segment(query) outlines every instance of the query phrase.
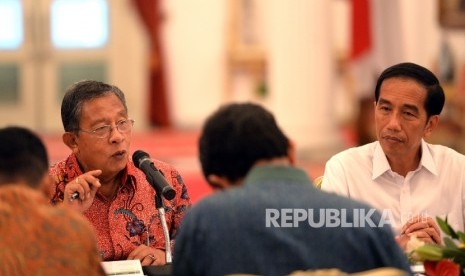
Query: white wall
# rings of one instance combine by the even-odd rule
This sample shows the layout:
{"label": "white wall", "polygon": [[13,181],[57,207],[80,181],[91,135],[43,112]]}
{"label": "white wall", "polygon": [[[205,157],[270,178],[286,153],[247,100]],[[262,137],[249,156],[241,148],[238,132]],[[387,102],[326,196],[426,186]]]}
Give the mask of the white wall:
{"label": "white wall", "polygon": [[[353,109],[345,107],[341,99],[346,99],[348,103],[353,103],[345,90],[338,86],[335,71],[335,56],[348,50],[349,36],[349,14],[348,1],[337,0],[329,1],[268,1],[264,2],[257,0],[257,6],[261,8],[263,40],[268,56],[270,95],[261,102],[274,111],[284,127],[294,134],[294,138],[307,147],[315,147],[328,142],[327,136],[337,124],[335,114],[346,114]],[[167,57],[171,108],[175,126],[191,128],[199,127],[207,116],[228,98],[224,96],[226,92],[226,51],[228,8],[228,0],[200,0],[196,1],[164,0],[165,19],[164,34],[165,50]],[[393,63],[406,60],[416,62],[428,67],[434,67],[439,51],[441,33],[437,21],[437,0],[373,0],[378,10],[378,17],[385,21],[376,34],[383,41],[377,45],[379,51],[383,51],[383,57],[377,61],[380,70]],[[464,39],[463,31],[457,32],[446,31],[447,38],[452,42],[452,47],[458,59],[463,63],[465,52],[462,47]],[[240,77],[236,77],[236,91],[234,100],[247,100],[249,85]],[[315,137],[315,130],[321,136]],[[249,99],[254,100],[252,94]]]}
{"label": "white wall", "polygon": [[148,76],[147,69],[150,61],[146,58],[149,51],[148,39],[146,34],[146,30],[142,27],[140,20],[130,1],[125,0],[123,1],[111,1],[110,4],[113,5],[110,24],[113,31],[109,50],[110,54],[113,58],[109,59],[110,67],[109,77],[112,83],[118,86],[125,94],[130,116],[136,121],[135,125],[136,129],[144,129],[148,127],[148,105],[147,101],[148,81]]}
{"label": "white wall", "polygon": [[[268,79],[270,86],[269,96],[261,101],[275,112],[286,128],[299,129],[305,122],[302,118],[314,120],[313,115],[324,116],[330,121],[319,121],[324,126],[335,125],[354,109],[346,106],[353,96],[343,89],[335,74],[335,57],[348,50],[349,34],[348,0],[294,0],[290,1],[270,0],[255,0],[257,4],[259,25],[269,64]],[[250,93],[250,83],[242,76],[235,76],[233,97],[226,96],[230,87],[226,73],[226,63],[228,19],[228,0],[163,0],[164,19],[163,34],[169,93],[168,98],[174,125],[181,128],[197,128],[212,111],[225,101],[255,99]],[[458,67],[465,63],[465,30],[440,30],[437,18],[437,0],[371,0],[386,7],[376,19],[384,18],[390,20],[377,34],[384,39],[379,48],[386,55],[392,52],[396,59],[413,61],[434,69],[437,63],[441,36],[449,41]],[[147,55],[148,45],[145,32],[129,0],[109,1],[112,7],[111,26],[114,31],[111,36],[110,57],[110,81],[125,91],[131,115],[137,122],[137,129],[148,129],[147,108]],[[393,63],[393,59],[381,59],[379,63],[380,69]],[[298,134],[297,140],[311,142],[306,134]],[[334,113],[339,114],[336,121],[330,118]],[[39,117],[49,116],[46,109]],[[36,2],[25,1],[26,6]],[[308,110],[318,110],[314,114]],[[304,133],[309,129],[301,128]],[[289,97],[288,93],[296,93]],[[25,89],[31,90],[26,84]]]}
{"label": "white wall", "polygon": [[[282,122],[283,126],[300,145],[319,144],[330,140],[323,129],[332,129],[330,104],[333,60],[331,42],[330,6],[326,0],[312,1],[301,0],[294,3],[275,1],[259,3],[256,5],[265,9],[260,15],[263,20],[263,40],[269,55],[269,74],[270,94],[264,102],[277,116],[278,120]],[[228,1],[206,0],[191,2],[176,0],[164,1],[164,11],[166,18],[164,30],[165,50],[167,56],[171,107],[175,125],[179,127],[199,127],[209,114],[227,99],[226,71],[226,54]],[[240,90],[240,79],[236,79],[236,83]],[[243,96],[239,100],[247,100],[247,96]],[[252,94],[248,100],[254,100]],[[250,92],[239,93],[245,95]]]}
{"label": "white wall", "polygon": [[315,0],[311,1],[301,0],[288,1],[274,0],[269,0],[270,9],[269,18],[269,51],[268,55],[269,63],[269,79],[271,102],[271,108],[284,129],[296,143],[297,147],[300,152],[316,149],[334,148],[341,140],[337,137],[336,124],[333,107],[335,74],[335,51],[332,38],[331,6],[328,0]]}
{"label": "white wall", "polygon": [[185,1],[181,0],[169,0],[164,2],[164,14],[166,19],[164,29],[164,49],[166,54],[170,107],[172,111],[172,116],[175,126],[186,128],[198,127],[208,114],[212,112],[220,103],[224,86],[225,59],[226,1],[208,0]]}

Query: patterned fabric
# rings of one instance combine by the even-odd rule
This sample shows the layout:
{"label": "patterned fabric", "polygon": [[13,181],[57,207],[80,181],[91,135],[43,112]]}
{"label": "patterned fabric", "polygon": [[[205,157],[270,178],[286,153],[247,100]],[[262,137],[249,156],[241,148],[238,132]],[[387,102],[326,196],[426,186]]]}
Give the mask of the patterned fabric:
{"label": "patterned fabric", "polygon": [[[112,201],[108,201],[98,193],[97,194],[92,205],[84,214],[93,225],[97,233],[98,245],[102,258],[106,261],[117,260],[124,260],[137,247],[143,243],[159,249],[165,249],[165,241],[158,211],[155,206],[155,191],[146,179],[145,174],[129,161],[122,177],[122,186],[118,189],[116,197]],[[164,199],[166,223],[169,229],[170,239],[172,241],[186,210],[190,206],[190,202],[186,187],[177,171],[172,166],[154,159],[154,164],[164,175],[168,183],[176,190],[176,197],[171,200]],[[68,158],[54,165],[50,170],[50,174],[55,178],[56,186],[51,188],[50,198],[53,204],[63,201],[63,197],[65,185],[83,173],[79,166],[75,155],[71,154]]]}
{"label": "patterned fabric", "polygon": [[0,275],[105,275],[101,266],[95,240],[95,235],[90,225],[83,217],[72,210],[66,208],[50,206],[45,197],[37,191],[24,186],[14,185],[0,186]]}

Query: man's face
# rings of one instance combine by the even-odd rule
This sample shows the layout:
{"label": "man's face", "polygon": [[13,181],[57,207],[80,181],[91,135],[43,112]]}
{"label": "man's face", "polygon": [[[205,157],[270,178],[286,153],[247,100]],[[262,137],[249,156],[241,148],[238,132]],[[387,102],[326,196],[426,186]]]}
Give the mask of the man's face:
{"label": "man's face", "polygon": [[[102,170],[102,178],[113,177],[123,169],[124,169],[128,161],[131,138],[131,130],[123,134],[115,128],[117,123],[127,119],[127,114],[121,101],[113,94],[109,94],[84,103],[82,109],[82,113],[80,123],[80,129],[79,134],[76,138],[76,147],[75,152],[81,165],[85,171],[98,169]],[[100,138],[93,134],[84,131],[90,131],[106,125],[111,125],[111,131],[105,138]]]}
{"label": "man's face", "polygon": [[390,160],[415,158],[419,152],[422,138],[430,134],[436,124],[432,124],[431,119],[438,116],[432,116],[428,121],[426,111],[424,105],[427,93],[425,88],[413,79],[395,77],[384,80],[381,86],[379,99],[375,106],[375,120],[377,137],[382,147],[384,152]]}

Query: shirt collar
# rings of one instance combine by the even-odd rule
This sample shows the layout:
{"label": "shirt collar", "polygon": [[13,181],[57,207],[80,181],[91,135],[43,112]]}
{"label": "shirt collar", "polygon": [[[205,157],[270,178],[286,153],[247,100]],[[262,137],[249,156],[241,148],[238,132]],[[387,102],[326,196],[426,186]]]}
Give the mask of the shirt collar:
{"label": "shirt collar", "polygon": [[249,172],[244,180],[244,184],[250,184],[258,182],[263,182],[280,180],[281,181],[283,180],[307,183],[311,182],[306,172],[299,168],[293,166],[271,165],[261,165],[259,166],[254,166]]}
{"label": "shirt collar", "polygon": [[421,148],[422,146],[422,157],[420,161],[420,166],[422,166],[433,174],[437,176],[438,175],[437,168],[432,155],[430,149],[425,141],[422,138]]}
{"label": "shirt collar", "polygon": [[[389,163],[386,156],[383,151],[379,141],[376,141],[373,157],[373,165],[372,180],[374,180],[383,174],[387,171],[391,170]],[[419,168],[423,167],[432,173],[432,174],[437,175],[437,168],[432,156],[431,152],[426,143],[422,138],[421,145],[422,156],[420,161]]]}
{"label": "shirt collar", "polygon": [[[136,179],[137,177],[137,172],[136,174],[137,169],[134,163],[130,161],[129,160],[125,169],[122,178],[122,184],[123,182],[125,186],[127,182],[128,183],[131,183],[133,188],[136,189],[137,183]],[[128,181],[128,178],[132,179],[130,180],[132,181]]]}
{"label": "shirt collar", "polygon": [[373,163],[372,180],[376,179],[387,171],[391,169],[386,156],[385,155],[379,142],[380,141],[376,141],[375,143],[375,147],[373,155]]}

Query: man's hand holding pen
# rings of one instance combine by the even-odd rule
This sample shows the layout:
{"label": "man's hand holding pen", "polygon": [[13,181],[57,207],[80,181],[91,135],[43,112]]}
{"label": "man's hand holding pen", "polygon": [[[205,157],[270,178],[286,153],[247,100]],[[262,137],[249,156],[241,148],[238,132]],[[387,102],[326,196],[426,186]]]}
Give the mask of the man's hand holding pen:
{"label": "man's hand holding pen", "polygon": [[94,170],[85,173],[79,176],[72,180],[65,186],[64,197],[64,203],[70,206],[74,209],[82,213],[88,209],[91,205],[94,199],[95,195],[97,191],[101,186],[99,179],[97,177],[103,172],[100,170]]}

